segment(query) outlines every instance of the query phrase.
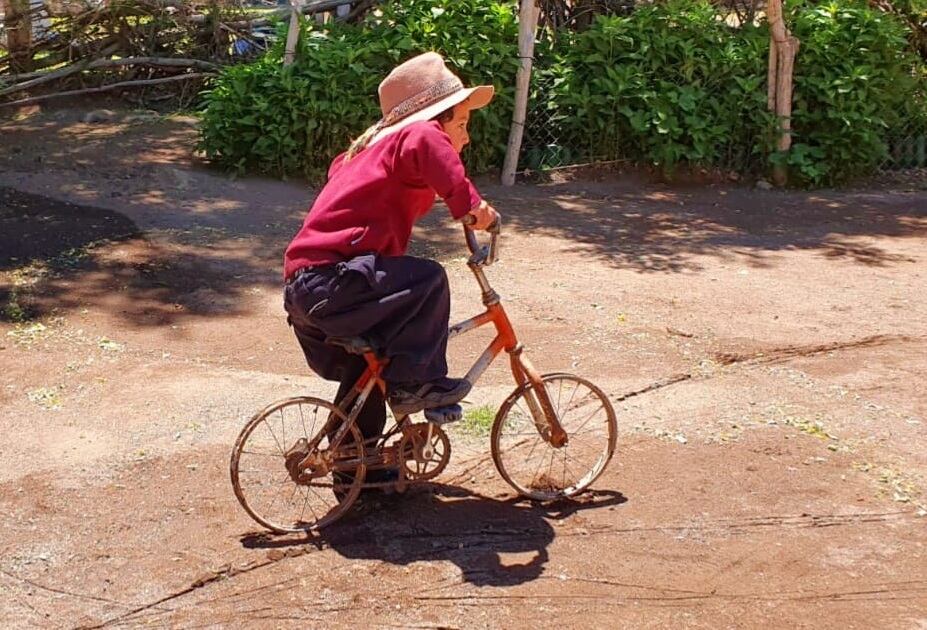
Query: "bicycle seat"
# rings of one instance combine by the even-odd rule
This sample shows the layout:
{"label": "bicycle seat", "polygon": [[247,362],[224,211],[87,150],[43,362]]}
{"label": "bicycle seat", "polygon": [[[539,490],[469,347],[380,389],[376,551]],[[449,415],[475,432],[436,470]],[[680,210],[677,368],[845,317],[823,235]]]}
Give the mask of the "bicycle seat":
{"label": "bicycle seat", "polygon": [[326,344],[342,348],[350,354],[363,355],[369,352],[376,352],[367,339],[360,337],[327,337],[325,341]]}

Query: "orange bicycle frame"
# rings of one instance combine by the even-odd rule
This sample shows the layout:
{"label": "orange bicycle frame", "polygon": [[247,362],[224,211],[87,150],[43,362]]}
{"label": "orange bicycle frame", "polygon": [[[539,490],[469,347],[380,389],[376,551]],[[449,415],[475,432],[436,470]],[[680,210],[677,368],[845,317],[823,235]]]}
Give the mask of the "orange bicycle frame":
{"label": "orange bicycle frame", "polygon": [[[467,264],[480,286],[486,311],[449,328],[448,338],[452,339],[465,333],[488,324],[494,325],[497,335],[467,373],[465,379],[474,385],[498,355],[505,350],[510,356],[511,370],[518,386],[532,385],[525,398],[539,434],[554,447],[559,448],[567,444],[569,438],[560,423],[541,376],[524,354],[511,323],[497,293],[491,287],[482,268],[494,261],[496,239],[498,228],[492,233],[491,245],[487,248],[479,248],[473,233],[465,224],[464,228],[468,246],[473,254]],[[386,385],[380,374],[388,361],[379,358],[373,353],[368,352],[364,355],[368,368],[357,381],[351,393],[342,403],[344,410],[350,409],[347,420],[335,433],[330,442],[336,449],[348,431],[373,388],[377,387],[386,395]]]}

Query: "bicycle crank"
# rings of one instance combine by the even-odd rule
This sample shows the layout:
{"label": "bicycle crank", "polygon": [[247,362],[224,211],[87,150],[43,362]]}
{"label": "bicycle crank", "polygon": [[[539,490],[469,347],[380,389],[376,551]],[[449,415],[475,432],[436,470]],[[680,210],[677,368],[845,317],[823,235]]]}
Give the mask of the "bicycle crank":
{"label": "bicycle crank", "polygon": [[399,444],[399,465],[402,471],[403,477],[411,481],[424,481],[432,479],[440,474],[446,467],[450,459],[451,444],[447,435],[436,423],[428,422],[412,424],[405,428]]}

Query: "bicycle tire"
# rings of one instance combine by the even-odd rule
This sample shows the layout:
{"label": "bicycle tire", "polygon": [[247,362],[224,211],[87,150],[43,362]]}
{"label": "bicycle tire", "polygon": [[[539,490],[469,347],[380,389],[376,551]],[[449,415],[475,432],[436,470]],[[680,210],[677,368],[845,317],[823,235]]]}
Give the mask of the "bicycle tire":
{"label": "bicycle tire", "polygon": [[[568,485],[565,480],[567,467],[565,453],[563,457],[563,481],[559,484],[555,483],[556,479],[550,474],[557,452],[566,453],[575,437],[565,422],[566,416],[562,414],[560,400],[552,401],[570,440],[566,446],[556,449],[543,440],[526,411],[517,421],[510,418],[514,409],[520,409],[519,401],[535,387],[532,383],[527,382],[515,389],[500,407],[493,424],[491,434],[491,454],[496,468],[505,481],[521,495],[534,500],[553,500],[577,495],[585,490],[602,475],[614,455],[617,441],[617,421],[613,406],[603,391],[587,379],[568,373],[549,373],[541,377],[553,400],[550,384],[559,381],[571,381],[587,389],[599,402],[604,412],[602,421],[605,438],[601,451],[592,464],[578,476],[574,474],[575,482]],[[506,422],[513,423],[519,421],[530,422],[530,430],[507,434],[523,436],[525,440],[533,440],[532,431],[538,434],[527,457],[534,453],[540,444],[545,444],[541,461],[543,466],[547,453],[552,455],[545,480],[546,486],[536,483],[536,473],[527,484],[515,474],[515,466],[524,456],[509,444],[502,444],[506,431]],[[523,445],[520,440],[515,446]]]}
{"label": "bicycle tire", "polygon": [[[287,524],[276,522],[266,515],[262,514],[248,499],[242,486],[240,465],[243,454],[248,452],[244,449],[257,428],[273,414],[289,407],[300,405],[312,405],[329,413],[333,413],[344,422],[347,417],[338,407],[320,398],[302,396],[284,399],[270,404],[252,417],[239,434],[232,451],[230,461],[230,475],[234,493],[244,510],[251,518],[264,527],[276,533],[289,533],[316,530],[329,526],[345,514],[357,498],[363,484],[366,471],[365,465],[361,463],[356,468],[352,479],[342,498],[338,499],[333,495],[336,505],[324,515],[313,520],[300,522],[302,517],[293,523]],[[349,442],[352,453],[359,461],[363,461],[364,453],[363,439],[357,427],[352,425],[349,430],[349,434],[353,439],[353,443]],[[332,478],[331,490],[335,488],[334,473],[328,473]],[[277,444],[285,462],[285,456],[282,446]],[[291,479],[290,483],[295,487],[302,486]],[[323,430],[312,431],[314,437]],[[274,442],[279,439],[274,434]],[[305,434],[305,421],[303,424]]]}

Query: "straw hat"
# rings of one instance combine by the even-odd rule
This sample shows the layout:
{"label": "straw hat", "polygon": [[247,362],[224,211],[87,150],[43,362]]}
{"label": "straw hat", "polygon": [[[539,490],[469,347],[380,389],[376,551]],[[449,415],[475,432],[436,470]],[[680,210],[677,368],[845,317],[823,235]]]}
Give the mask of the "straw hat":
{"label": "straw hat", "polygon": [[490,102],[494,94],[494,86],[486,85],[466,88],[460,79],[449,70],[441,56],[433,51],[412,58],[394,68],[380,84],[378,90],[379,100],[383,117],[376,125],[370,144],[415,122],[430,120],[442,112],[465,101],[471,110],[482,108]]}

